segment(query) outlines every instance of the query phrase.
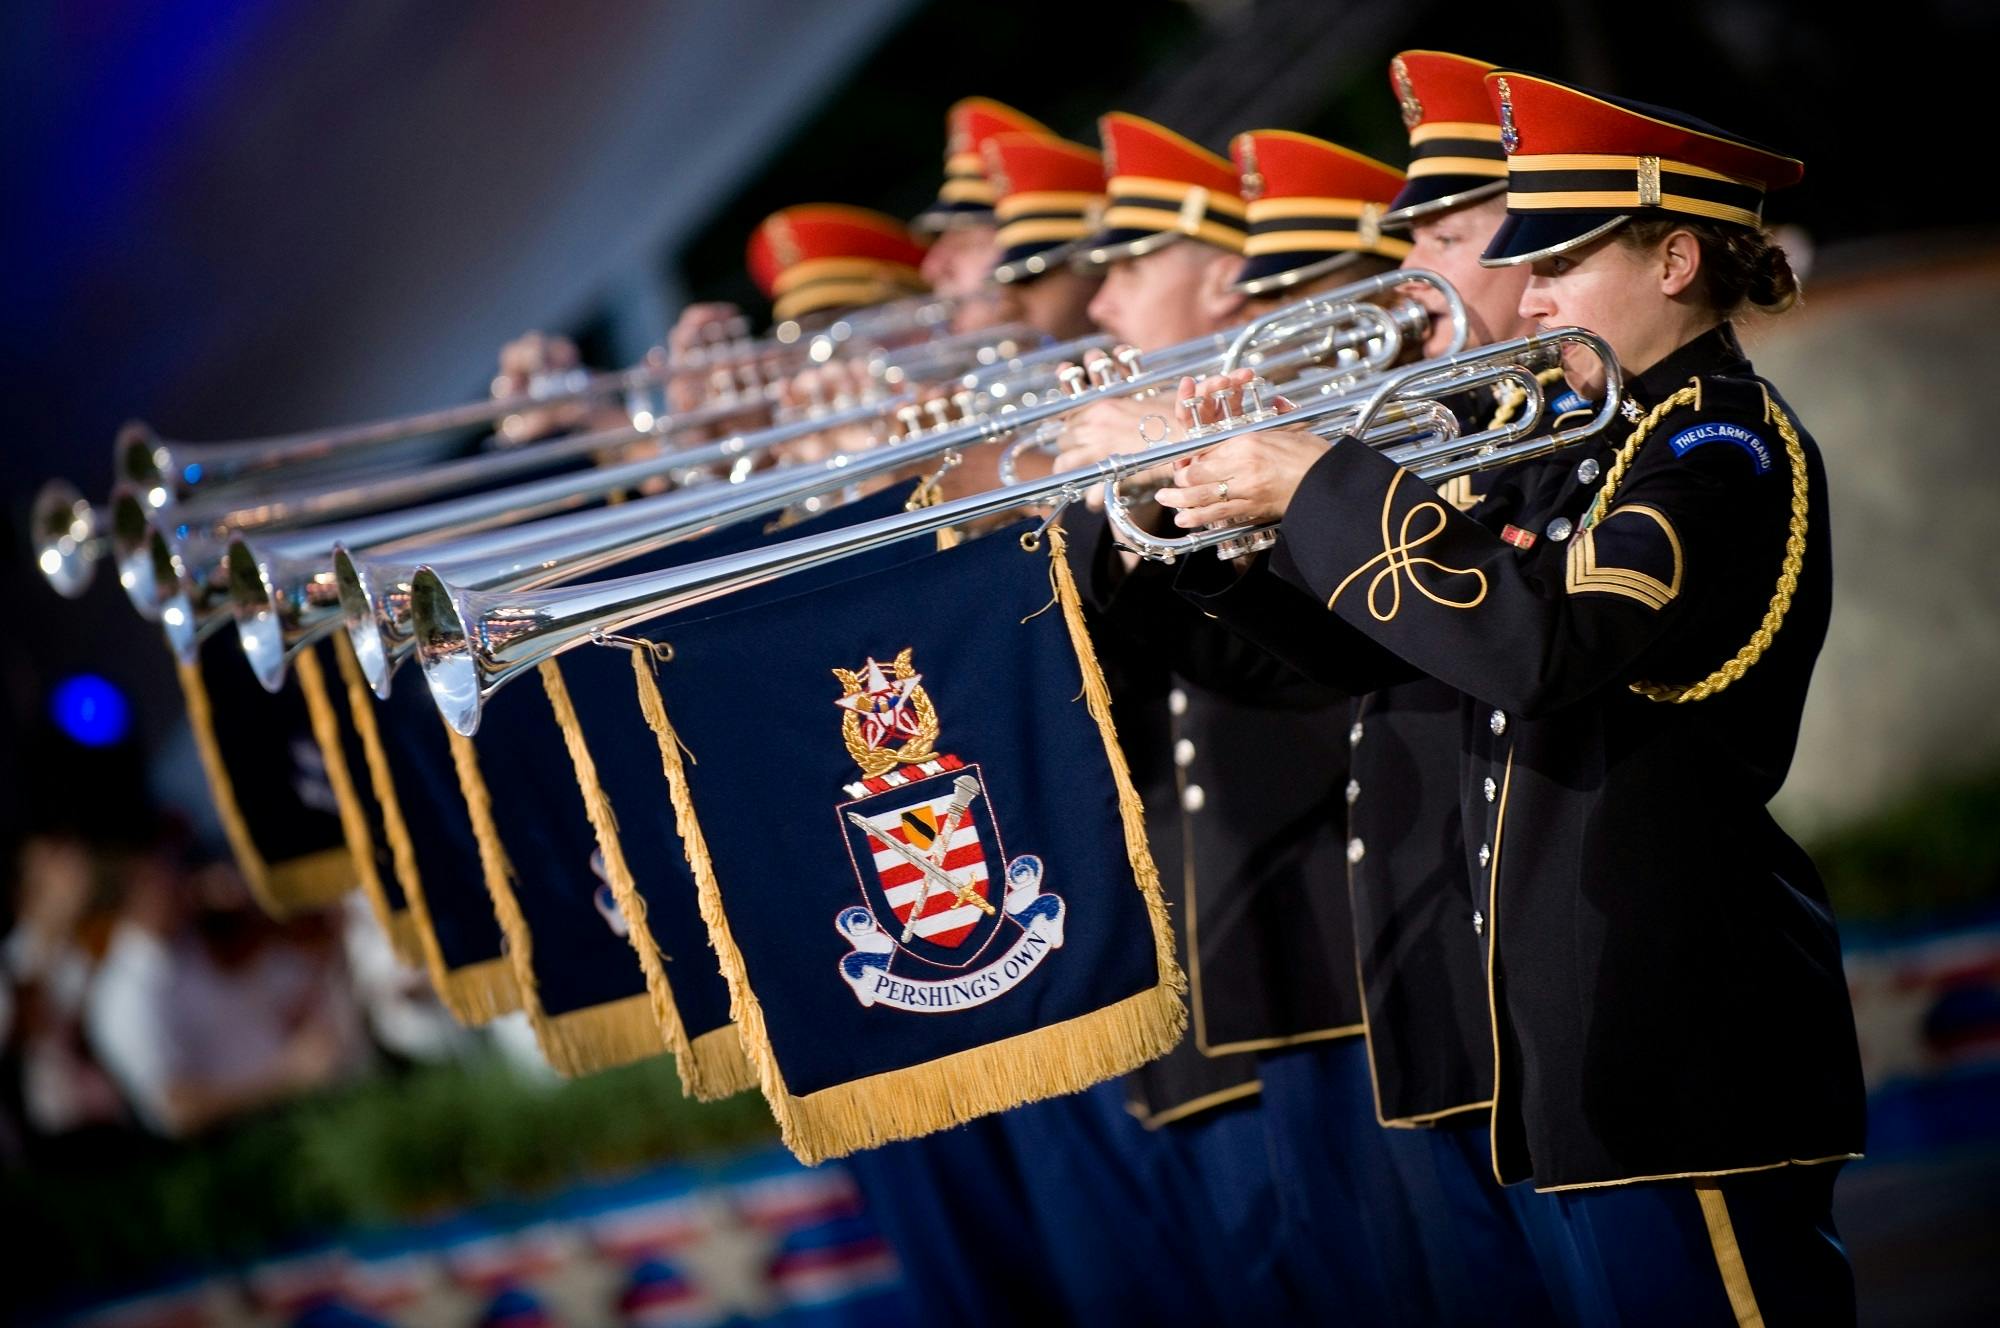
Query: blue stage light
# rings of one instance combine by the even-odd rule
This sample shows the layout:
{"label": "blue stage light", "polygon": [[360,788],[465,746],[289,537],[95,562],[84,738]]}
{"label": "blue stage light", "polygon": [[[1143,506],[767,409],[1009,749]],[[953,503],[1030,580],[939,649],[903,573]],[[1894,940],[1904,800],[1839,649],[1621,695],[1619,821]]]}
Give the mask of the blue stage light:
{"label": "blue stage light", "polygon": [[123,740],[129,731],[131,720],[130,707],[121,691],[101,676],[83,674],[71,677],[58,684],[52,695],[51,708],[54,719],[63,732],[80,744],[91,747],[111,746]]}

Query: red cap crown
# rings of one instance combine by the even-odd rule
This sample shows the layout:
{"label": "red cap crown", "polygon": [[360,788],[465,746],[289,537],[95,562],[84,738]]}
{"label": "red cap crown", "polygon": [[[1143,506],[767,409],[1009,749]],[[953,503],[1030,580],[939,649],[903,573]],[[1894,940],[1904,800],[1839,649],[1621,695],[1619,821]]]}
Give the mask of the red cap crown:
{"label": "red cap crown", "polygon": [[1405,181],[1402,171],[1329,141],[1285,130],[1259,130],[1239,134],[1230,145],[1239,173],[1249,228],[1242,279],[1248,292],[1259,294],[1335,268],[1334,259],[1365,252],[1399,260],[1411,250],[1408,241],[1382,234],[1381,219]]}
{"label": "red cap crown", "polygon": [[1110,258],[1112,248],[1128,254],[1140,252],[1168,236],[1190,236],[1240,254],[1247,225],[1232,163],[1169,129],[1133,114],[1113,112],[1100,119],[1108,200],[1101,254]]}
{"label": "red cap crown", "polygon": [[1407,183],[1394,202],[1389,223],[1399,225],[1493,196],[1502,188],[1507,174],[1497,115],[1484,84],[1484,74],[1495,67],[1486,62],[1445,52],[1414,50],[1401,52],[1390,61],[1389,81],[1409,133],[1410,157]]}
{"label": "red cap crown", "polygon": [[1626,216],[1656,212],[1701,218],[1754,228],[1761,227],[1765,191],[1797,183],[1804,171],[1801,162],[1678,112],[1597,94],[1531,75],[1495,70],[1485,80],[1508,156],[1507,199],[1509,217],[1484,256],[1489,263],[1524,262],[1586,242]]}
{"label": "red cap crown", "polygon": [[996,194],[984,173],[983,143],[995,135],[1005,133],[1051,134],[1050,130],[1022,112],[986,97],[964,97],[948,109],[945,178],[935,202],[915,222],[922,229],[939,230],[961,221],[988,222]]}
{"label": "red cap crown", "polygon": [[1039,274],[1095,230],[1104,204],[1102,158],[1095,149],[1044,134],[1000,134],[985,140],[986,175],[998,192],[996,213],[999,224],[998,241],[1004,253],[994,275],[1002,281],[1022,280]]}
{"label": "red cap crown", "polygon": [[917,271],[925,251],[900,220],[872,210],[836,204],[810,204],[783,209],[766,218],[753,233],[747,249],[747,264],[752,278],[774,303],[774,317],[786,319],[834,306],[866,305],[900,294],[924,289]]}

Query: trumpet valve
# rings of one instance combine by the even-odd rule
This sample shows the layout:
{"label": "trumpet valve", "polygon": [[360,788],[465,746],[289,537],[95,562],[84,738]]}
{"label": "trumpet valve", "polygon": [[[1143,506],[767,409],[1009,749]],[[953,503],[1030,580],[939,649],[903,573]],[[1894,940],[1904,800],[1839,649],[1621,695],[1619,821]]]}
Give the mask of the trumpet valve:
{"label": "trumpet valve", "polygon": [[1265,527],[1253,529],[1243,534],[1232,536],[1220,541],[1214,546],[1217,556],[1226,560],[1236,560],[1275,546],[1278,532],[1271,528]]}
{"label": "trumpet valve", "polygon": [[712,371],[709,377],[709,392],[712,399],[719,400],[733,398],[735,394],[735,379],[727,368],[719,368]]}
{"label": "trumpet valve", "polygon": [[1203,398],[1197,395],[1180,401],[1180,408],[1188,416],[1188,433],[1190,437],[1208,432],[1202,416]]}
{"label": "trumpet valve", "polygon": [[1080,396],[1085,389],[1087,374],[1082,366],[1070,364],[1061,368],[1056,376],[1063,391],[1071,397]]}
{"label": "trumpet valve", "polygon": [[1243,412],[1240,422],[1249,423],[1260,422],[1274,417],[1278,413],[1264,402],[1263,393],[1270,389],[1270,382],[1260,377],[1254,377],[1243,386],[1242,393]]}
{"label": "trumpet valve", "polygon": [[1118,378],[1115,363],[1106,357],[1099,356],[1091,359],[1088,363],[1088,373],[1092,387],[1107,387]]}
{"label": "trumpet valve", "polygon": [[978,397],[976,392],[969,390],[961,390],[952,394],[950,400],[962,420],[970,420],[974,415]]}
{"label": "trumpet valve", "polygon": [[936,429],[940,430],[949,427],[950,403],[942,397],[935,397],[924,403],[924,410],[929,415],[932,425]]}
{"label": "trumpet valve", "polygon": [[1114,359],[1124,370],[1128,380],[1136,379],[1141,371],[1142,352],[1136,346],[1120,345],[1112,353]]}
{"label": "trumpet valve", "polygon": [[1231,413],[1231,392],[1226,389],[1212,393],[1210,399],[1217,414],[1211,427],[1215,429],[1226,429],[1234,423]]}
{"label": "trumpet valve", "polygon": [[916,437],[923,432],[923,409],[915,404],[901,407],[896,413],[896,418],[903,428],[905,437]]}

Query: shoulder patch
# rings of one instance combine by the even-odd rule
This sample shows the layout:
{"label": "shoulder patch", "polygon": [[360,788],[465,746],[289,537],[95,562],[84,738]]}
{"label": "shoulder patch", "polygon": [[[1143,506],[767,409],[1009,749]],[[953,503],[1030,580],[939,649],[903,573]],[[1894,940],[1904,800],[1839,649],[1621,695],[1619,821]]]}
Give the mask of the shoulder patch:
{"label": "shoulder patch", "polygon": [[1742,425],[1712,421],[1698,424],[1682,430],[1669,438],[1667,443],[1677,457],[1684,457],[1689,451],[1706,444],[1720,442],[1738,447],[1751,457],[1757,475],[1768,473],[1774,466],[1773,449],[1760,434]]}

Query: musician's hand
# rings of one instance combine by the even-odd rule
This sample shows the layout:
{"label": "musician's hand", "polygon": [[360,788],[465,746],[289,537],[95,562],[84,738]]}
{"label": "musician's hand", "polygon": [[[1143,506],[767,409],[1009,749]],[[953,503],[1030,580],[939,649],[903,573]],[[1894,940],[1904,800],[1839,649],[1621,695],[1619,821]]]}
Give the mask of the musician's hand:
{"label": "musician's hand", "polygon": [[[577,347],[567,338],[530,331],[505,344],[500,351],[499,370],[490,387],[495,399],[528,394],[540,380],[579,367]],[[496,430],[507,444],[518,445],[579,427],[589,417],[589,407],[583,403],[573,403],[542,410],[524,411],[504,418]]]}
{"label": "musician's hand", "polygon": [[[1112,456],[1141,451],[1174,434],[1170,425],[1153,403],[1122,398],[1108,398],[1093,403],[1063,417],[1064,428],[1053,469],[1058,472],[1091,466]],[[1148,483],[1165,483],[1167,474],[1163,468],[1129,482],[1129,492],[1137,492]],[[1093,486],[1086,491],[1086,501],[1093,511],[1102,507],[1102,486]],[[1156,416],[1156,421],[1148,425],[1146,416]],[[1156,436],[1153,442],[1146,441],[1148,432]]]}
{"label": "musician's hand", "polygon": [[712,366],[700,363],[702,350],[710,350],[746,334],[746,326],[737,307],[725,302],[691,304],[683,310],[667,338],[667,350],[673,360],[682,362],[693,361],[683,371],[675,372],[666,384],[666,398],[670,411],[687,411],[700,405],[710,396]]}
{"label": "musician's hand", "polygon": [[1299,429],[1273,428],[1224,441],[1176,469],[1173,487],[1161,490],[1155,497],[1164,507],[1175,509],[1174,524],[1184,529],[1197,529],[1216,522],[1263,524],[1280,521],[1307,470],[1326,452],[1329,443],[1316,435]]}

